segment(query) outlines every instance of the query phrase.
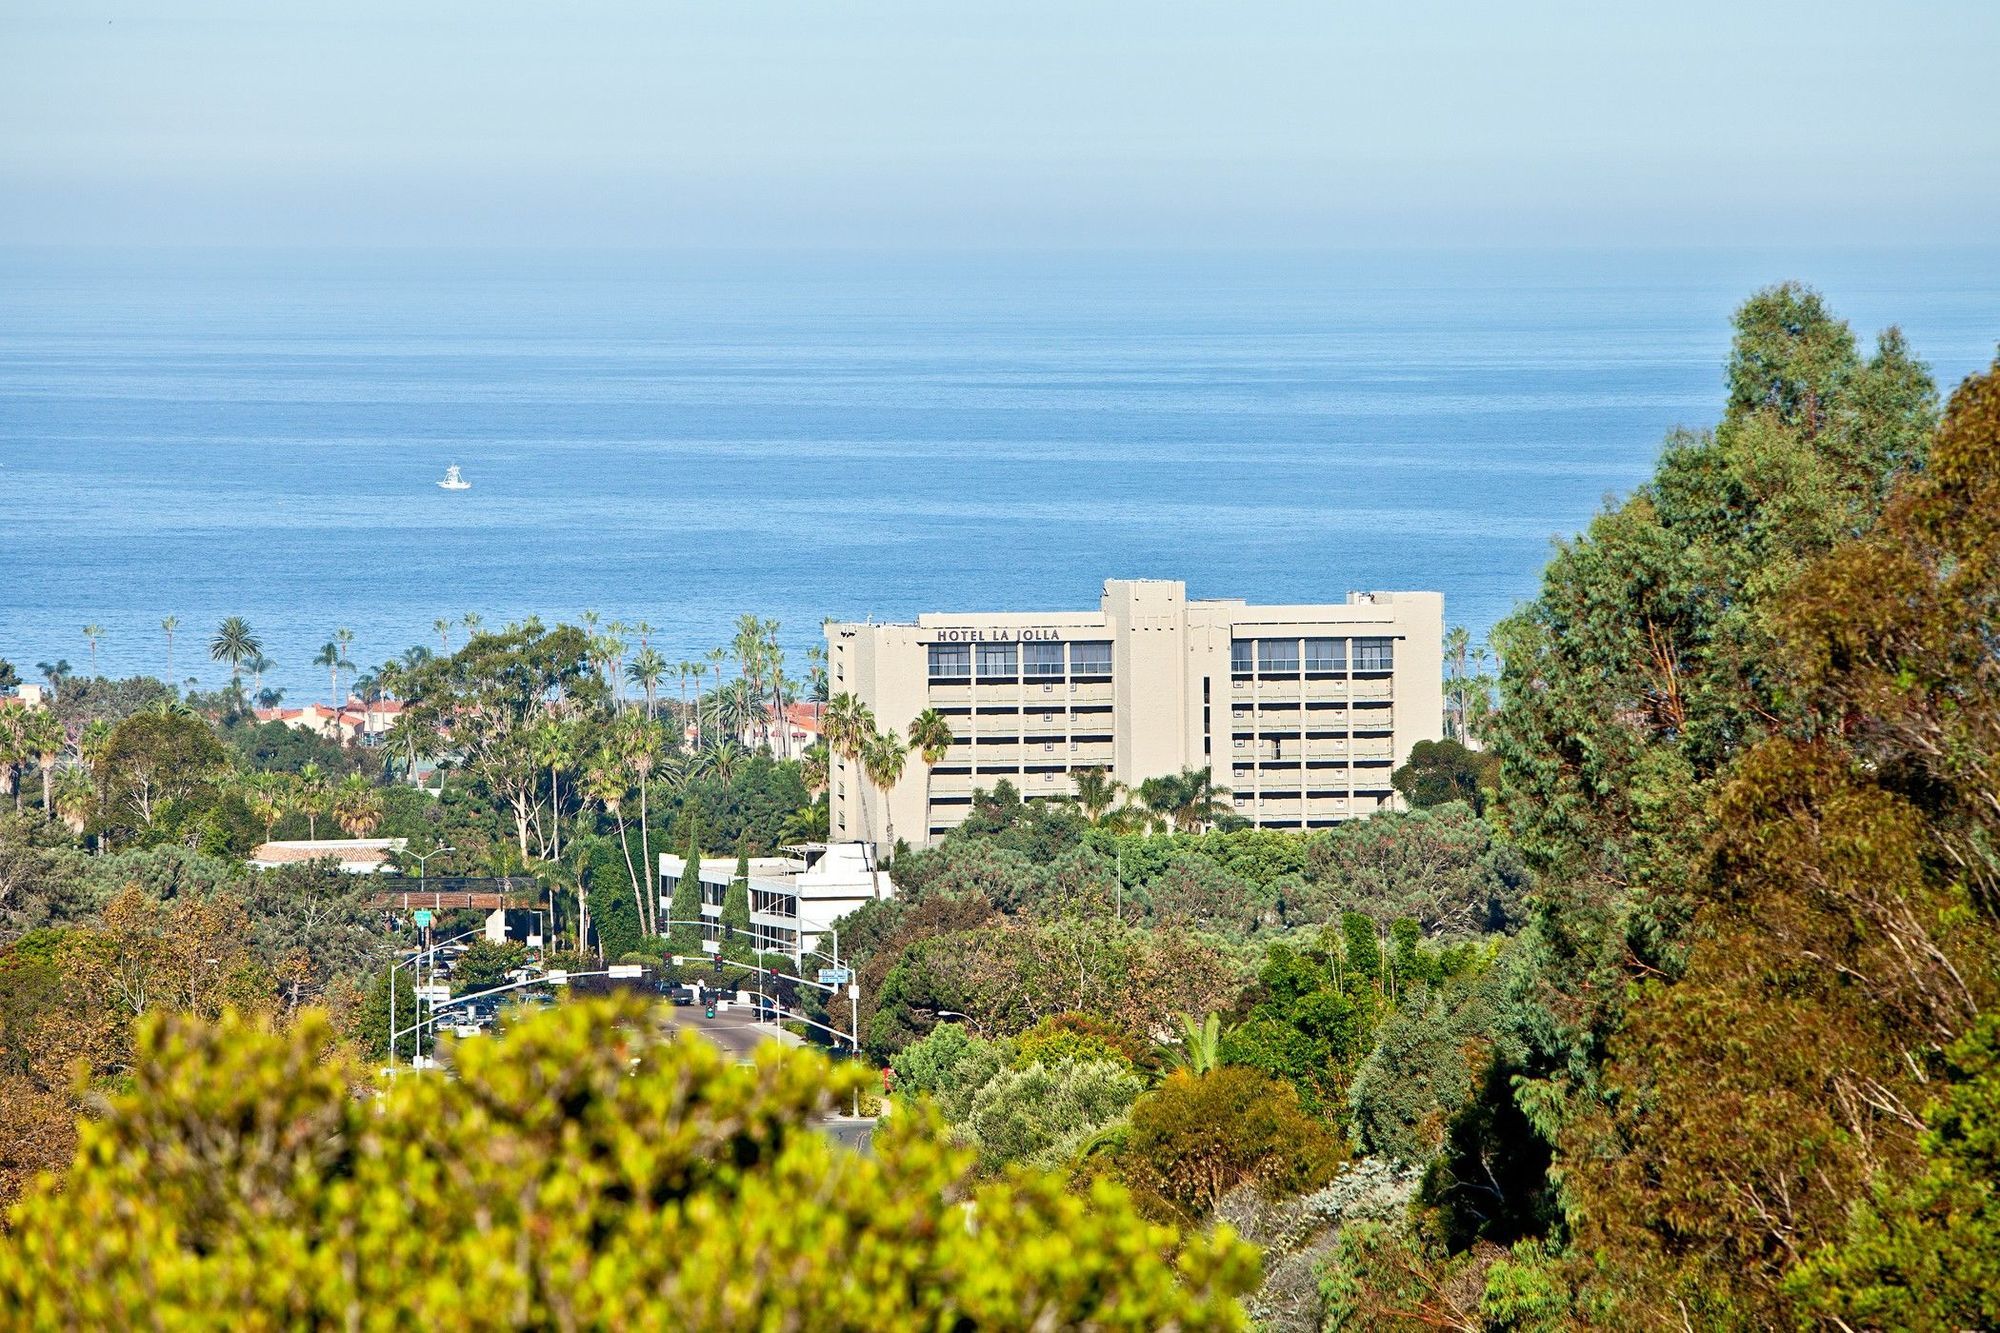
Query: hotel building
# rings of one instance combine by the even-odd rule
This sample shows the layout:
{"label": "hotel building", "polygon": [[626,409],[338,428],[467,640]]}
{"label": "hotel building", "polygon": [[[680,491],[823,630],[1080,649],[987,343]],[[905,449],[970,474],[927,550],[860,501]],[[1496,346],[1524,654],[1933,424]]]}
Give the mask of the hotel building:
{"label": "hotel building", "polygon": [[901,778],[885,795],[867,786],[851,761],[836,755],[830,763],[831,838],[923,846],[964,820],[975,792],[1009,780],[1029,800],[1070,795],[1076,771],[1098,767],[1133,788],[1146,778],[1206,767],[1239,816],[1260,827],[1321,828],[1392,805],[1390,774],[1417,742],[1442,735],[1442,595],[1429,592],[1351,593],[1343,604],[1253,607],[1240,600],[1189,600],[1181,581],[1107,580],[1097,611],[920,616],[914,624],[828,623],[829,691],[851,693],[872,710],[879,727],[905,737],[910,720],[928,707],[945,716],[955,742],[932,769],[913,751]]}

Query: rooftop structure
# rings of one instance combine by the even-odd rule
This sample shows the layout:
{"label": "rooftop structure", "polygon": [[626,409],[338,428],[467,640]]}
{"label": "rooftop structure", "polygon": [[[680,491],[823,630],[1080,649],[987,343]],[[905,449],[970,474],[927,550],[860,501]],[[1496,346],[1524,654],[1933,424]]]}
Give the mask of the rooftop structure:
{"label": "rooftop structure", "polygon": [[332,858],[343,872],[354,874],[375,874],[393,871],[389,856],[404,849],[407,843],[406,838],[366,838],[362,839],[322,839],[266,842],[254,848],[249,859],[251,864],[262,869]]}

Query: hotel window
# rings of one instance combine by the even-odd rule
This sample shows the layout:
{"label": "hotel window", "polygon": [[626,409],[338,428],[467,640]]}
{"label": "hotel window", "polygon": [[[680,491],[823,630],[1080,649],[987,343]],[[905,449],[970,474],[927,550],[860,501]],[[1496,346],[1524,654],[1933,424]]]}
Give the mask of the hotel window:
{"label": "hotel window", "polygon": [[1297,673],[1300,665],[1299,652],[1299,641],[1295,639],[1261,639],[1256,642],[1259,673]]}
{"label": "hotel window", "polygon": [[1358,671],[1387,671],[1393,668],[1392,641],[1386,637],[1354,640],[1354,668]]}
{"label": "hotel window", "polygon": [[1002,678],[1014,678],[1018,672],[1018,656],[1016,644],[979,644],[977,648],[978,676],[983,679]]}
{"label": "hotel window", "polygon": [[1305,663],[1307,672],[1321,672],[1345,670],[1346,644],[1345,639],[1313,638],[1305,640]]}
{"label": "hotel window", "polygon": [[1108,642],[1079,642],[1070,645],[1070,668],[1072,676],[1109,676],[1112,672],[1112,645]]}
{"label": "hotel window", "polygon": [[1252,670],[1253,642],[1248,640],[1236,640],[1231,643],[1231,669],[1234,674],[1249,674]]}
{"label": "hotel window", "polygon": [[961,680],[969,678],[971,671],[970,646],[963,644],[937,644],[928,648],[930,680]]}
{"label": "hotel window", "polygon": [[1030,676],[1062,676],[1064,668],[1064,656],[1063,645],[1059,643],[1029,643],[1024,646],[1026,674]]}

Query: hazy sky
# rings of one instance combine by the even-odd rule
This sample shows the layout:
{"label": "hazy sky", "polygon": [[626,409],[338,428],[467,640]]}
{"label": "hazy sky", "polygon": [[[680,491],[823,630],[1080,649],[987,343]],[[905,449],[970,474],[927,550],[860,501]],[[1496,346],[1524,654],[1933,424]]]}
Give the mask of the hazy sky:
{"label": "hazy sky", "polygon": [[1205,0],[875,0],[0,0],[0,243],[900,246],[1343,246],[1394,243],[1509,244],[1990,242],[2000,231],[2000,0],[1680,0],[1646,7],[1593,0]]}

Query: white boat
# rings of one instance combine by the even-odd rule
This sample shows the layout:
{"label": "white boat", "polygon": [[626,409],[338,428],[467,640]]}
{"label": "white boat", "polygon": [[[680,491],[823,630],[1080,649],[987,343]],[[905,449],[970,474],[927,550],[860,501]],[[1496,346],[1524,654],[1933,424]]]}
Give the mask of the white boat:
{"label": "white boat", "polygon": [[463,479],[459,466],[453,465],[448,467],[445,478],[436,483],[440,488],[453,491],[465,490],[470,489],[472,484]]}

